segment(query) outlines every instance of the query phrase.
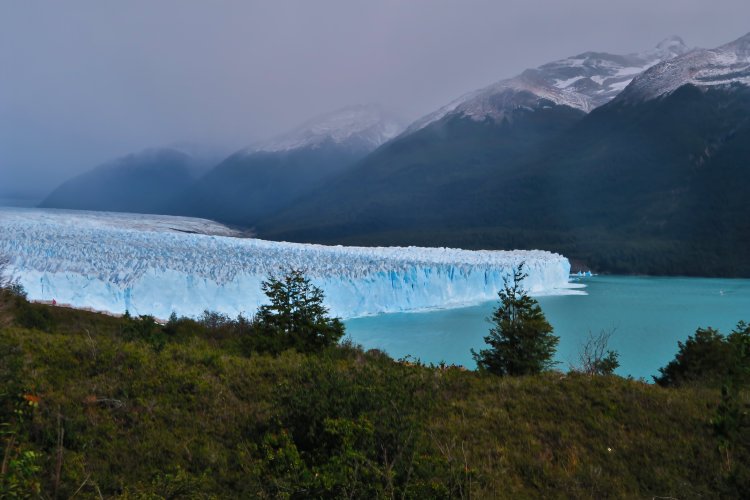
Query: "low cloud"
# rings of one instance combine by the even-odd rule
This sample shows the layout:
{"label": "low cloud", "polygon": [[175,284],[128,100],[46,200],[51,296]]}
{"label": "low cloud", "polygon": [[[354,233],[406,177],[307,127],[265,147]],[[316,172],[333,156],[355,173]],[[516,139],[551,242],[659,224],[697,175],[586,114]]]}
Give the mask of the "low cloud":
{"label": "low cloud", "polygon": [[567,2],[533,0],[522,2],[424,0],[367,2],[347,0],[289,1],[278,2],[240,1],[207,2],[186,0],[109,2],[75,0],[68,2],[4,2],[0,21],[0,196],[10,194],[41,196],[67,178],[114,157],[141,149],[188,141],[228,151],[277,134],[314,115],[349,104],[377,102],[412,120],[468,91],[548,61],[589,50],[632,52],[647,49],[668,35],[679,34],[692,46],[716,46],[749,31],[750,5],[747,1],[639,0],[618,4],[579,0]]}

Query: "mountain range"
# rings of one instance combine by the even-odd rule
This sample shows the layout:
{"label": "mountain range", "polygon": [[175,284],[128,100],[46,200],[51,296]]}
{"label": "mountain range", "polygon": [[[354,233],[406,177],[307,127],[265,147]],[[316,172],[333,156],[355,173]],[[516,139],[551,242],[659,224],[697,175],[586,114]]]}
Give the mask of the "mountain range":
{"label": "mountain range", "polygon": [[690,51],[680,37],[672,36],[659,43],[656,48],[640,53],[621,55],[598,52],[590,52],[545,64],[535,69],[528,69],[518,76],[500,81],[461,97],[418,120],[408,128],[406,132],[414,132],[436,121],[453,116],[462,116],[481,121],[488,117],[500,122],[505,114],[519,107],[533,107],[541,101],[549,104],[565,106],[587,112],[611,100],[629,84],[634,77],[657,63],[669,60]]}
{"label": "mountain range", "polygon": [[689,49],[679,37],[670,37],[649,52],[623,55],[589,52],[547,64],[467,94],[404,128],[375,108],[349,108],[315,120],[276,140],[237,152],[169,199],[163,211],[203,216],[254,228],[260,237],[295,241],[371,245],[420,245],[474,248],[537,248],[561,252],[582,267],[609,272],[705,275],[750,276],[750,265],[744,258],[750,248],[750,169],[750,34],[715,49]]}
{"label": "mountain range", "polygon": [[400,121],[374,104],[347,107],[313,118],[293,130],[266,142],[249,146],[223,159],[196,155],[193,148],[154,148],[109,162],[66,182],[51,193],[40,206],[46,208],[63,208],[198,216],[246,227],[253,226],[260,217],[273,213],[301,195],[323,185],[325,181],[352,165],[382,144],[397,135],[404,128]]}
{"label": "mountain range", "polygon": [[164,210],[165,201],[177,196],[185,190],[217,161],[213,153],[189,147],[175,147],[153,148],[119,158],[101,165],[90,171],[68,180],[57,188],[44,199],[40,205],[44,208],[57,208],[144,213],[158,213]]}
{"label": "mountain range", "polygon": [[276,212],[304,194],[321,187],[379,146],[397,135],[403,128],[399,121],[378,107],[370,105],[347,107],[312,119],[288,133],[269,141],[238,151],[214,167],[210,172],[193,184],[165,208],[168,213],[205,217],[241,226],[254,226],[263,218]]}

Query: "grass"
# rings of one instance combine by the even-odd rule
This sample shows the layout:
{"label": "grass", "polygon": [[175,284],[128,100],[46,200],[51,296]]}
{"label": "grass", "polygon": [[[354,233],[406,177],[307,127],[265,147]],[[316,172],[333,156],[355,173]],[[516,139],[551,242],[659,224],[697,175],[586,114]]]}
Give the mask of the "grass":
{"label": "grass", "polygon": [[[733,497],[745,493],[737,479],[747,475],[746,450],[738,444],[726,455],[711,426],[721,397],[717,390],[692,386],[670,389],[614,376],[595,377],[551,372],[537,376],[501,378],[453,367],[433,367],[393,360],[378,351],[368,351],[346,344],[311,356],[288,350],[279,356],[243,356],[237,340],[188,319],[161,344],[124,336],[123,318],[33,304],[45,318],[43,330],[15,325],[0,328],[0,422],[9,423],[16,437],[12,450],[6,438],[0,455],[28,450],[40,452],[38,482],[41,497],[206,498],[336,498],[340,497],[477,498]],[[27,406],[24,396],[38,398],[38,402]]]}

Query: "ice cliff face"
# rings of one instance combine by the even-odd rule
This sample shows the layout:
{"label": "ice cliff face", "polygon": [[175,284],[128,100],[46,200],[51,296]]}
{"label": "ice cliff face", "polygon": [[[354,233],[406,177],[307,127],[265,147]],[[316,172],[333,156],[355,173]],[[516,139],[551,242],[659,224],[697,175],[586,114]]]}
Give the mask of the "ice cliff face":
{"label": "ice cliff face", "polygon": [[619,96],[617,100],[650,100],[672,92],[683,85],[690,84],[703,89],[736,85],[750,86],[750,32],[748,34],[734,41],[711,50],[696,50],[671,60],[666,61],[654,66],[634,80],[630,86]]}
{"label": "ice cliff face", "polygon": [[526,70],[519,76],[498,82],[479,90],[467,94],[408,126],[407,132],[413,132],[449,115],[462,116],[480,121],[489,118],[500,121],[516,108],[532,109],[552,105],[562,105],[588,112],[612,99],[628,85],[634,77],[654,65],[686,53],[689,49],[679,37],[674,36],[664,40],[654,49],[637,54],[619,55],[595,52],[590,52],[545,64],[535,69]]}
{"label": "ice cliff face", "polygon": [[164,319],[172,313],[195,316],[207,309],[234,315],[242,312],[251,316],[265,300],[259,285],[270,274],[289,267],[303,269],[316,285],[323,288],[331,313],[344,318],[386,312],[407,311],[465,305],[493,299],[512,268],[524,261],[529,275],[524,285],[534,294],[566,293],[570,266],[567,258],[544,251],[472,251],[438,248],[370,248],[293,244],[231,237],[232,232],[220,225],[199,219],[157,216],[131,216],[82,212],[2,208],[0,212],[0,253],[12,258],[14,271],[33,300],[55,300],[59,303],[117,313],[148,314]]}
{"label": "ice cliff face", "polygon": [[394,137],[404,129],[398,120],[390,116],[376,105],[361,105],[347,107],[314,118],[288,133],[267,142],[250,147],[245,152],[249,154],[257,152],[277,152],[305,148],[315,148],[327,142],[353,149],[372,150]]}

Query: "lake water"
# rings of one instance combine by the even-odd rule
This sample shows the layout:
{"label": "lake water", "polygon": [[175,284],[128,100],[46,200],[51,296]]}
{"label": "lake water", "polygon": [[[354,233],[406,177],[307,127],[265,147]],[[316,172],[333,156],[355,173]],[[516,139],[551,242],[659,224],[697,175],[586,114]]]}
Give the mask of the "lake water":
{"label": "lake water", "polygon": [[[677,342],[684,340],[699,327],[711,326],[726,334],[741,320],[750,321],[750,280],[695,278],[597,276],[581,280],[585,284],[587,295],[553,296],[537,298],[560,340],[557,353],[560,368],[567,370],[570,364],[576,364],[580,347],[591,331],[614,330],[609,347],[619,352],[621,366],[616,373],[651,380],[651,376],[672,359],[677,351]],[[380,348],[397,359],[409,355],[428,363],[448,362],[476,368],[469,350],[484,348],[483,338],[491,326],[485,319],[491,315],[496,303],[492,302],[472,307],[416,313],[389,314],[346,320],[347,334],[356,342],[367,348]]]}

